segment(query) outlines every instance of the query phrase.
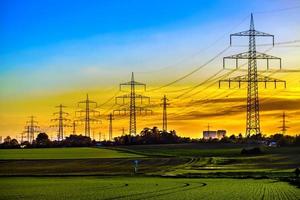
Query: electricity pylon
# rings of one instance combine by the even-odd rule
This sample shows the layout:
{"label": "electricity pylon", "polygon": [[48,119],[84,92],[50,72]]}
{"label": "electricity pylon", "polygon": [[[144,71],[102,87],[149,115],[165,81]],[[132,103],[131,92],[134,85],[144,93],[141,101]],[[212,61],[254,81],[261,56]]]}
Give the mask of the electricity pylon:
{"label": "electricity pylon", "polygon": [[40,128],[37,124],[39,123],[33,119],[36,117],[33,116],[29,116],[30,120],[26,122],[25,131],[23,131],[27,133],[27,139],[29,143],[32,143],[34,139],[34,134],[39,132],[39,128]]}
{"label": "electricity pylon", "polygon": [[[77,110],[75,116],[78,112],[79,114],[79,119],[76,121],[84,121],[85,129],[85,136],[90,137],[91,131],[91,122],[95,123],[99,123],[102,121],[98,118],[100,117],[100,112],[95,110],[96,109],[91,108],[93,104],[95,108],[97,107],[97,103],[93,101],[90,100],[88,94],[86,96],[86,100],[78,102],[78,107],[82,104],[86,105],[85,106],[83,110],[78,111]],[[84,116],[81,114],[84,113]]]}
{"label": "electricity pylon", "polygon": [[162,127],[163,131],[167,131],[167,106],[171,104],[167,103],[169,101],[166,96],[165,94],[164,97],[160,100],[162,100],[162,104],[161,105],[163,108],[163,118],[162,116],[163,125]]}
{"label": "electricity pylon", "polygon": [[276,83],[282,82],[286,88],[286,82],[282,80],[277,79],[266,76],[262,76],[257,74],[257,59],[267,59],[267,69],[269,69],[269,59],[278,59],[280,62],[280,70],[281,68],[281,59],[279,58],[262,53],[256,51],[256,45],[255,41],[256,37],[272,37],[274,47],[274,35],[273,35],[255,30],[254,25],[253,15],[251,13],[250,29],[246,31],[236,33],[230,35],[230,46],[232,43],[232,37],[236,36],[240,37],[245,36],[249,37],[249,47],[247,52],[242,53],[230,56],[223,58],[223,68],[225,68],[225,59],[232,59],[236,60],[236,68],[238,68],[238,59],[248,59],[248,74],[246,75],[239,76],[225,80],[219,80],[219,88],[222,82],[228,82],[230,88],[231,82],[237,82],[240,88],[241,82],[247,82],[247,106],[246,129],[246,136],[250,136],[252,134],[256,134],[261,133],[260,126],[259,106],[258,87],[258,83],[261,82],[265,83],[265,87],[267,87],[267,82],[271,82],[274,83],[276,89]]}
{"label": "electricity pylon", "polygon": [[57,133],[57,137],[58,141],[62,141],[64,137],[64,127],[70,127],[70,125],[68,125],[64,122],[67,122],[72,121],[66,117],[70,114],[68,113],[63,111],[63,108],[67,107],[61,104],[55,107],[60,109],[59,110],[59,111],[52,114],[55,116],[57,116],[58,117],[50,120],[53,121],[58,122],[58,124],[50,127],[57,127],[58,129]]}
{"label": "electricity pylon", "polygon": [[22,131],[20,134],[20,142],[21,144],[26,140],[23,140],[27,137],[26,136],[27,131]]}
{"label": "electricity pylon", "polygon": [[289,127],[287,126],[286,125],[287,120],[286,122],[286,115],[284,111],[282,114],[282,119],[281,123],[282,121],[282,125],[283,126],[277,127],[281,129],[282,134],[285,134],[287,130]]}
{"label": "electricity pylon", "polygon": [[72,134],[75,135],[76,135],[76,124],[77,120],[73,120],[72,125]]}
{"label": "electricity pylon", "polygon": [[111,112],[108,116],[109,124],[109,141],[112,141],[113,137],[113,133],[112,122],[114,120],[113,115]]}
{"label": "electricity pylon", "polygon": [[[116,110],[115,109],[113,113],[118,112],[120,116],[120,113],[123,112],[125,116],[129,111],[129,118],[130,116],[129,123],[129,134],[136,135],[136,114],[140,114],[144,113],[147,115],[149,111],[152,115],[152,110],[148,109],[147,108],[142,106],[144,104],[143,100],[146,99],[148,100],[148,104],[150,104],[150,97],[145,96],[138,94],[136,94],[136,88],[137,86],[141,86],[145,89],[143,90],[146,91],[146,84],[134,81],[134,74],[132,71],[131,80],[131,81],[125,83],[121,83],[119,87],[120,87],[120,91],[122,91],[122,86],[130,86],[130,94],[126,94],[115,98],[116,104],[118,104],[118,99],[122,99],[123,100],[121,106],[124,106],[124,108]],[[126,99],[129,99],[129,105],[124,103]],[[140,106],[137,106],[137,99],[141,100],[140,101]]]}

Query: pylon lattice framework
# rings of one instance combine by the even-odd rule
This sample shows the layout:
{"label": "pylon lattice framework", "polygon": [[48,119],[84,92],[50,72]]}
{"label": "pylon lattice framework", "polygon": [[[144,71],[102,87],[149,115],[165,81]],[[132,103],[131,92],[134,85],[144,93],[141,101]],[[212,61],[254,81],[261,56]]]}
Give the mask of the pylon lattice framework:
{"label": "pylon lattice framework", "polygon": [[[77,111],[76,110],[75,117],[76,117],[80,118],[75,122],[84,122],[85,132],[85,136],[90,137],[91,135],[91,122],[94,123],[101,123],[100,116],[100,112],[93,109],[97,107],[97,103],[89,99],[88,93],[86,96],[86,100],[78,102],[78,107],[82,104],[86,105],[85,106],[85,108],[81,110]],[[93,108],[92,109],[92,104],[95,107]],[[79,116],[76,114],[79,113]],[[81,114],[83,113],[84,115]]]}
{"label": "pylon lattice framework", "polygon": [[167,131],[167,106],[171,104],[167,103],[169,101],[166,96],[165,94],[164,97],[160,100],[162,100],[161,106],[163,107],[163,118],[162,116],[163,125],[162,127],[163,131]]}
{"label": "pylon lattice framework", "polygon": [[114,119],[114,118],[112,113],[111,112],[108,116],[109,124],[109,141],[112,141],[113,137],[113,131],[112,122]]}
{"label": "pylon lattice framework", "polygon": [[248,59],[248,75],[239,76],[225,80],[219,80],[219,88],[222,82],[228,82],[230,88],[232,82],[237,82],[240,88],[241,82],[247,82],[247,106],[246,129],[246,136],[250,136],[252,134],[256,134],[261,133],[260,126],[259,104],[258,89],[258,83],[261,82],[265,83],[265,87],[267,87],[267,82],[271,82],[274,83],[276,89],[276,83],[283,83],[286,88],[286,82],[282,80],[277,79],[266,76],[262,76],[257,74],[257,59],[265,59],[267,62],[267,69],[269,69],[269,59],[276,59],[280,61],[280,70],[281,68],[281,59],[279,58],[262,53],[256,52],[256,46],[255,37],[272,37],[274,47],[274,35],[273,35],[255,30],[253,16],[251,13],[250,25],[250,29],[246,31],[236,33],[230,35],[230,45],[232,45],[232,36],[241,37],[245,36],[249,37],[249,47],[248,52],[243,53],[225,57],[223,59],[223,68],[225,68],[225,59],[236,59],[236,68],[238,68],[238,59]]}
{"label": "pylon lattice framework", "polygon": [[[145,89],[143,90],[146,91],[146,84],[134,81],[134,74],[132,71],[131,80],[131,81],[125,83],[121,83],[119,87],[120,87],[120,91],[122,91],[122,87],[125,86],[130,86],[130,94],[126,94],[115,98],[116,104],[119,104],[119,99],[122,99],[122,103],[120,105],[124,107],[115,111],[114,109],[114,113],[117,112],[119,113],[119,116],[122,112],[125,116],[129,111],[129,118],[130,116],[129,123],[129,134],[136,135],[136,114],[141,114],[143,113],[147,115],[150,112],[152,115],[152,110],[148,109],[144,106],[141,106],[144,104],[143,100],[146,99],[148,100],[148,104],[150,104],[150,97],[145,96],[138,94],[136,94],[136,88],[137,86],[141,86]],[[137,106],[137,99],[140,99],[140,106]],[[125,99],[129,99],[129,105],[125,103]]]}
{"label": "pylon lattice framework", "polygon": [[58,141],[59,141],[63,140],[64,136],[64,129],[65,127],[69,127],[71,126],[65,123],[72,121],[66,117],[70,114],[69,113],[62,111],[64,110],[62,109],[67,107],[61,104],[55,107],[59,109],[59,111],[52,114],[55,116],[57,116],[58,117],[50,120],[59,123],[57,125],[53,125],[50,127],[56,127],[58,128],[57,133],[57,137]]}
{"label": "pylon lattice framework", "polygon": [[289,128],[286,124],[287,120],[286,122],[286,114],[284,111],[282,114],[282,119],[281,123],[282,121],[282,125],[283,126],[277,127],[281,129],[282,134],[286,134],[287,129]]}
{"label": "pylon lattice framework", "polygon": [[30,120],[26,122],[26,124],[24,132],[26,132],[27,136],[25,137],[27,137],[27,141],[30,143],[32,143],[34,139],[34,134],[39,132],[39,128],[40,128],[37,124],[39,123],[33,119],[36,117],[32,116],[29,116]]}

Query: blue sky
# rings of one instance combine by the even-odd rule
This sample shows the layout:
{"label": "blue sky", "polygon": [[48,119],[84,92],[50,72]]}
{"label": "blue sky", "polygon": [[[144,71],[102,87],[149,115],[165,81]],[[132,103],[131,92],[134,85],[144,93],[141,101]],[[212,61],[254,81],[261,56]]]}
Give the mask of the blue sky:
{"label": "blue sky", "polygon": [[[125,66],[145,64],[158,66],[172,64],[172,61],[177,62],[176,58],[187,56],[208,45],[229,30],[252,12],[263,10],[269,10],[295,6],[299,6],[300,2],[294,1],[220,1],[206,1],[187,0],[183,1],[169,0],[162,1],[156,0],[147,1],[133,0],[90,1],[48,0],[39,1],[35,0],[0,0],[0,60],[0,73],[6,73],[30,69],[34,70],[47,69],[50,65],[59,67],[69,65],[75,68],[81,65],[100,65],[120,67],[120,59]],[[298,10],[293,10],[287,14],[275,16],[274,20],[282,20],[287,25],[286,18],[295,16],[299,18]],[[236,28],[245,29],[248,25],[248,20]],[[260,15],[258,19],[264,19],[265,16],[270,18],[265,23],[272,21],[269,15]],[[220,46],[227,44],[227,36],[223,41]],[[299,20],[295,20],[291,26],[297,24]],[[155,62],[156,57],[163,57]],[[284,25],[278,21],[278,26]],[[264,27],[264,23],[259,24]],[[282,28],[277,28],[282,32]],[[295,33],[291,30],[291,35]],[[273,23],[270,27],[274,28]]]}
{"label": "blue sky", "polygon": [[62,41],[86,38],[94,35],[127,33],[135,30],[148,29],[152,30],[162,28],[166,26],[178,26],[178,23],[182,25],[197,20],[197,24],[209,23],[218,20],[226,20],[242,13],[244,15],[252,9],[256,9],[258,4],[253,1],[244,5],[239,3],[241,1],[202,1],[190,0],[184,1],[164,0],[166,1],[152,0],[145,1],[133,0],[89,1],[75,0],[77,1],[65,0],[61,1],[57,0],[45,0],[41,1],[33,0],[1,0],[1,53],[7,53],[39,46],[51,45]]}
{"label": "blue sky", "polygon": [[[101,84],[115,84],[131,71],[147,71],[163,69],[169,66],[174,66],[173,73],[168,75],[172,78],[188,71],[194,66],[202,63],[228,45],[228,34],[233,31],[240,31],[248,28],[250,12],[257,11],[279,9],[288,7],[299,6],[300,2],[294,1],[263,1],[198,1],[194,0],[178,1],[171,0],[161,1],[156,0],[146,1],[130,0],[92,1],[46,0],[42,1],[32,0],[0,0],[1,4],[0,21],[0,76],[2,96],[14,96],[19,93],[29,93],[37,90],[44,91],[45,87],[53,89],[62,84],[66,87],[89,86],[94,83]],[[255,22],[257,26],[279,36],[279,40],[296,38],[299,33],[299,26],[297,26],[300,16],[297,9],[286,12],[280,12],[255,15]],[[211,47],[208,51],[202,52],[206,47]],[[107,79],[110,75],[116,82]],[[274,26],[273,21],[277,21],[278,27]],[[211,71],[217,70],[217,63]],[[287,19],[294,16],[295,20]],[[214,42],[222,36],[220,41]],[[103,78],[98,77],[105,74]]]}

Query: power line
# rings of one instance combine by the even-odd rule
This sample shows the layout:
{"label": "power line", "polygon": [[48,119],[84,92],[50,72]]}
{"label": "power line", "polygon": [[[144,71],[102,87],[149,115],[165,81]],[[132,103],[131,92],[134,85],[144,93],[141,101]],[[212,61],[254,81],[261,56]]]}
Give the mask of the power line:
{"label": "power line", "polygon": [[195,69],[187,74],[169,83],[164,85],[157,88],[155,88],[147,91],[154,91],[159,90],[163,88],[167,87],[176,83],[186,78],[200,70],[209,64],[216,59],[230,48],[230,46],[227,47],[221,51],[216,55],[210,59],[205,63]]}
{"label": "power line", "polygon": [[254,12],[254,14],[266,14],[271,13],[282,12],[290,10],[299,9],[300,9],[300,5],[298,6],[288,7],[284,8],[272,9],[273,10],[258,11]]}

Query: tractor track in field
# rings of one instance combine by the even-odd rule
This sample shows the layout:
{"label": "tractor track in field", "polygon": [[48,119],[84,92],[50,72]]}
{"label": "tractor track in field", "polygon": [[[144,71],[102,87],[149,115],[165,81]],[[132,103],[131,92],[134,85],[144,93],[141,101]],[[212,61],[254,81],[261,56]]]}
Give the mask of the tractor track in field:
{"label": "tractor track in field", "polygon": [[198,186],[192,186],[188,183],[183,184],[185,185],[179,186],[163,189],[157,190],[150,192],[142,192],[133,194],[123,195],[115,197],[103,199],[106,200],[116,200],[120,199],[129,198],[133,200],[146,199],[163,196],[180,192],[182,192],[195,189],[200,187],[204,187],[208,184],[204,183],[199,183],[202,185]]}

